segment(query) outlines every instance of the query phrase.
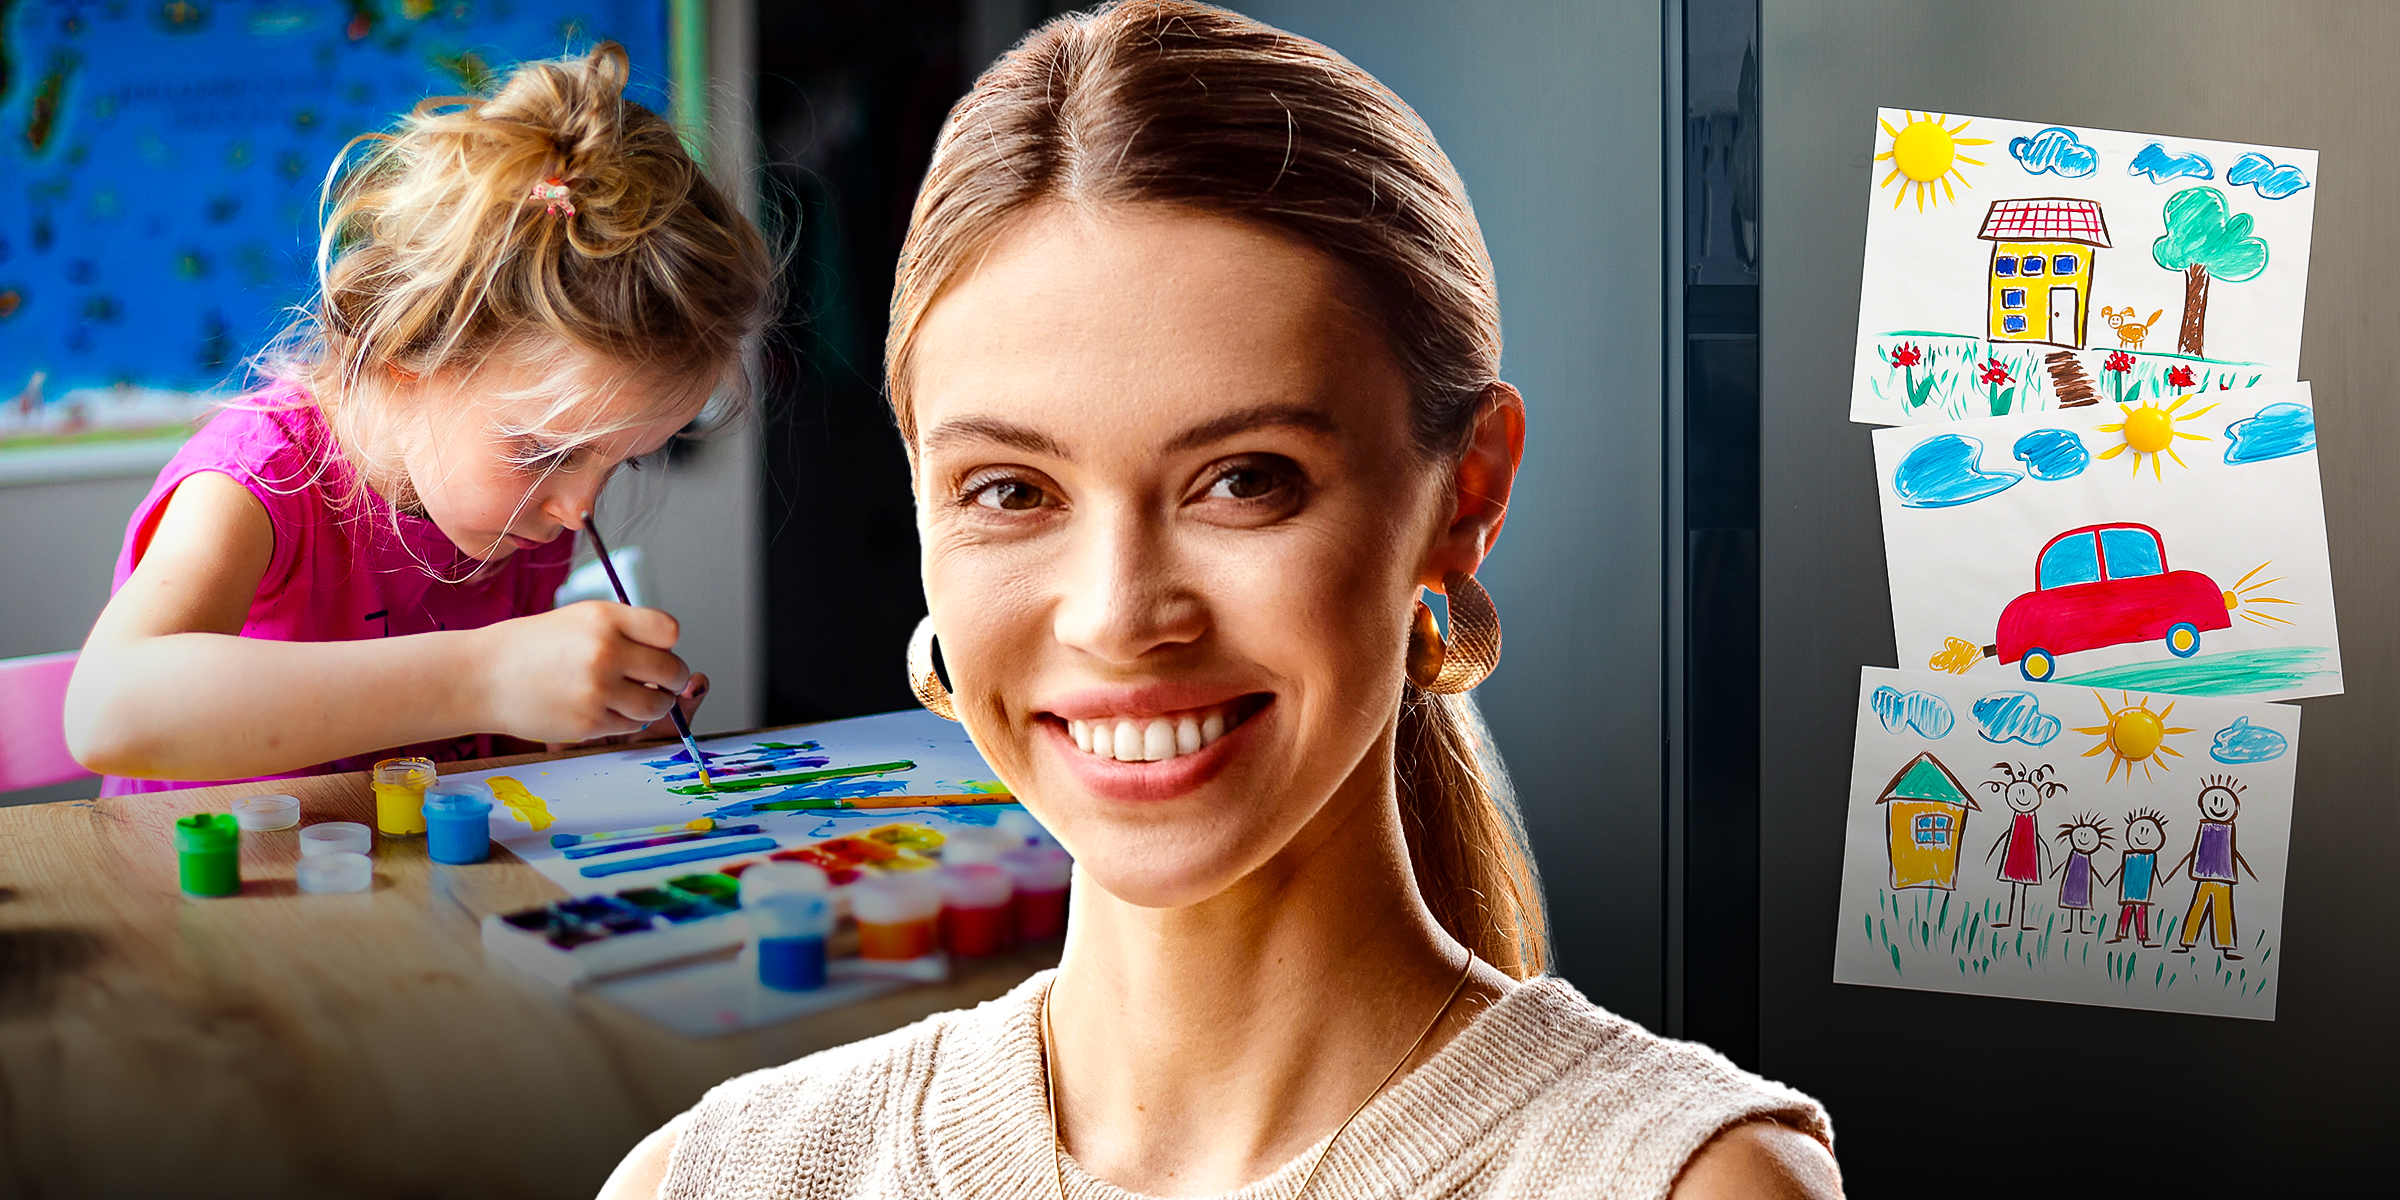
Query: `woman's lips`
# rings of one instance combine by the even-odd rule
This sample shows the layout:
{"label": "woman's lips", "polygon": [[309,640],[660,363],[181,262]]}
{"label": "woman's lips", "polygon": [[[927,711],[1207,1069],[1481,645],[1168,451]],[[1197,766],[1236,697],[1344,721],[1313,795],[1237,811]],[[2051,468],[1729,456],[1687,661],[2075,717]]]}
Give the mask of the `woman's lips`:
{"label": "woman's lips", "polygon": [[[1186,794],[1212,779],[1245,747],[1272,712],[1273,696],[1255,696],[1205,708],[1152,716],[1068,721],[1051,715],[1040,720],[1052,747],[1080,783],[1105,798],[1127,802],[1161,801]],[[1138,753],[1133,760],[1121,760],[1114,756],[1119,748]],[[1221,724],[1223,731],[1210,738],[1209,728]],[[1095,752],[1105,745],[1107,754]]]}

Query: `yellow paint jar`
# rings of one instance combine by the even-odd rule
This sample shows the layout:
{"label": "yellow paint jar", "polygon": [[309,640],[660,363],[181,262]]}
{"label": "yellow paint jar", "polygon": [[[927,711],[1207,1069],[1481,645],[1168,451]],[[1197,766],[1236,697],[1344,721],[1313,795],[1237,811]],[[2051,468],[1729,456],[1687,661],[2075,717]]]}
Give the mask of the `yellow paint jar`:
{"label": "yellow paint jar", "polygon": [[425,791],[438,780],[437,768],[431,760],[423,758],[396,758],[378,761],[372,773],[372,786],[376,801],[377,827],[382,834],[394,836],[423,834],[427,829],[422,811]]}

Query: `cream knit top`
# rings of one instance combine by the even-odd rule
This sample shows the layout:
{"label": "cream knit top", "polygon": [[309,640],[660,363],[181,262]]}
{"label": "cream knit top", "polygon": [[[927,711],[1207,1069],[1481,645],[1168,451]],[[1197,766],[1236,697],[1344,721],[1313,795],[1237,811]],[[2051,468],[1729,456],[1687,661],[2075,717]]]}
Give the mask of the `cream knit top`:
{"label": "cream knit top", "polygon": [[[1383,1198],[1664,1197],[1687,1160],[1718,1131],[1745,1120],[1771,1118],[1831,1143],[1828,1116],[1807,1096],[1749,1074],[1703,1046],[1660,1038],[1591,1004],[1565,981],[1546,977],[1518,988],[1482,1012],[1454,1039],[1371,1102],[1332,1149],[1309,1192],[1311,1200]],[[805,1200],[858,1197],[1046,1200],[1056,1189],[1036,1015],[1045,971],[997,1000],[722,1083],[682,1117],[661,1200]],[[1318,1151],[1312,1146],[1283,1167],[1221,1200],[1288,1200]],[[1142,1200],[1083,1172],[1070,1156],[1065,1163],[1067,1194],[1075,1200]]]}

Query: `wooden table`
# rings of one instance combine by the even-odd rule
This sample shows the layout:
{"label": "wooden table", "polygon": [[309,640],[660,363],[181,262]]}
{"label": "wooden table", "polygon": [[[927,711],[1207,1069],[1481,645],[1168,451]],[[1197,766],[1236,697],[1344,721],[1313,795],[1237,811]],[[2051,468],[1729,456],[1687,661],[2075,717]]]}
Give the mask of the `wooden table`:
{"label": "wooden table", "polygon": [[[0,1197],[99,1200],[121,1197],[590,1197],[626,1149],[721,1080],[996,996],[1057,958],[1055,943],[963,966],[952,980],[754,1031],[703,1040],[683,1037],[597,999],[556,990],[483,955],[479,919],[563,897],[559,887],[497,845],[493,862],[461,867],[430,863],[421,839],[377,839],[374,889],[354,896],[302,894],[293,883],[298,830],[242,835],[242,894],[193,900],[180,893],[169,828],[179,815],[226,809],[238,796],[280,791],[300,797],[304,821],[373,821],[373,801],[362,773],[0,809]],[[460,770],[532,761],[529,756],[460,765]]]}

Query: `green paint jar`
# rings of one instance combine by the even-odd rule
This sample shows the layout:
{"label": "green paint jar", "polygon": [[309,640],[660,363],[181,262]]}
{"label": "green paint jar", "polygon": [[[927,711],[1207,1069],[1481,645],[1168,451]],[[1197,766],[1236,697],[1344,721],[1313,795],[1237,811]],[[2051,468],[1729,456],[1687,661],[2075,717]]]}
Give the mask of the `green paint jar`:
{"label": "green paint jar", "polygon": [[191,896],[223,896],[239,893],[241,885],[238,860],[239,826],[236,818],[230,813],[209,814],[203,813],[183,817],[176,822],[174,832],[182,891]]}

